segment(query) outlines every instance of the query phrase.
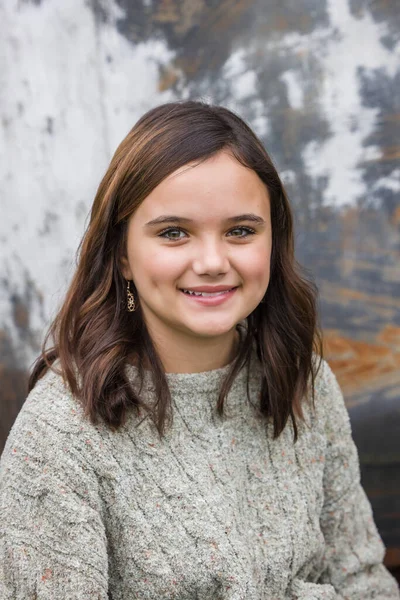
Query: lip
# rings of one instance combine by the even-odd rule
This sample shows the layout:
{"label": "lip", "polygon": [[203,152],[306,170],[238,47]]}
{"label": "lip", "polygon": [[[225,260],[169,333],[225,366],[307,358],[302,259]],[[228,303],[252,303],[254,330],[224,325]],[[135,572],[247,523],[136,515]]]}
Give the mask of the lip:
{"label": "lip", "polygon": [[207,296],[205,297],[185,294],[182,289],[180,290],[184,297],[190,302],[194,302],[199,305],[212,307],[221,305],[226,302],[236,294],[238,287],[233,287],[233,289],[225,286],[204,286],[201,288],[183,288],[185,289],[189,289],[192,291],[217,292],[226,292],[220,294],[216,296]]}
{"label": "lip", "polygon": [[238,287],[233,285],[206,286],[202,285],[204,286],[196,286],[190,287],[180,288],[181,290],[185,290],[197,292],[204,292],[209,293],[225,291],[230,290],[233,288]]}

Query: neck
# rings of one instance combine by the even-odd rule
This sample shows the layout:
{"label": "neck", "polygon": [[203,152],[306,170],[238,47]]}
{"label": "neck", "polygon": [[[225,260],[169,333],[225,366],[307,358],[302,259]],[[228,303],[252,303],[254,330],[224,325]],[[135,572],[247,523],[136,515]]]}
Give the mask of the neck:
{"label": "neck", "polygon": [[159,336],[152,335],[153,342],[159,355],[166,373],[192,373],[208,371],[224,367],[235,359],[239,347],[240,335],[236,328],[225,335],[214,339],[204,338],[198,338],[190,339],[182,337],[172,340],[170,337],[166,340]]}

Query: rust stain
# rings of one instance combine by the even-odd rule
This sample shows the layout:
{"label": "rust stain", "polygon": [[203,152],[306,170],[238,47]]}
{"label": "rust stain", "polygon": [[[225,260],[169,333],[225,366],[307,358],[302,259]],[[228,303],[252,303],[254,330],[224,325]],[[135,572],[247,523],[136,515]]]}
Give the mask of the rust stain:
{"label": "rust stain", "polygon": [[376,160],[379,162],[383,161],[400,159],[400,147],[396,146],[391,146],[393,147],[383,147],[382,150],[382,156]]}
{"label": "rust stain", "polygon": [[393,113],[391,114],[386,114],[381,117],[381,119],[382,121],[391,123],[392,122],[396,122],[394,123],[400,122],[400,113]]}
{"label": "rust stain", "polygon": [[207,41],[212,36],[224,35],[230,43],[231,31],[237,30],[237,24],[242,14],[251,7],[251,3],[247,0],[224,0],[211,9],[205,0],[162,0],[153,14],[152,21],[162,28],[170,28],[179,47],[187,48],[187,40],[190,35],[190,52],[181,52],[173,62],[173,67],[160,76],[159,91],[172,88],[182,74],[190,79],[196,77],[201,69],[205,67],[208,71],[218,68],[221,62],[222,53],[209,51],[211,47]]}
{"label": "rust stain", "polygon": [[157,10],[153,15],[152,18],[154,22],[163,23],[176,23],[179,21],[180,13],[179,9],[178,4],[175,0],[161,0]]}
{"label": "rust stain", "polygon": [[396,351],[400,351],[400,327],[392,325],[386,325],[381,333],[378,338],[382,343],[386,344]]}
{"label": "rust stain", "polygon": [[19,362],[11,339],[8,333],[4,330],[0,330],[0,353],[3,359],[9,360],[7,365],[5,362],[0,362],[0,454],[2,451],[10,429],[27,395],[27,386],[28,374],[25,370],[19,369],[10,365],[18,365]]}
{"label": "rust stain", "polygon": [[206,8],[204,1],[194,0],[196,1],[190,0],[192,1],[184,1],[181,5],[180,17],[179,21],[175,25],[175,32],[179,35],[184,35],[190,31],[201,19],[202,15]]}
{"label": "rust stain", "polygon": [[[324,354],[336,375],[339,383],[347,396],[359,393],[367,389],[376,389],[389,385],[400,385],[400,329],[393,326],[386,326],[375,342],[368,342],[352,339],[344,336],[337,330],[324,330]],[[349,405],[353,404],[350,398]]]}
{"label": "rust stain", "polygon": [[14,321],[18,328],[25,329],[29,327],[29,314],[27,308],[20,299],[16,299],[13,308],[13,315]]}
{"label": "rust stain", "polygon": [[161,93],[167,90],[172,88],[177,82],[179,78],[179,73],[174,69],[170,67],[165,69],[161,73],[160,78],[158,84],[158,88]]}
{"label": "rust stain", "polygon": [[209,31],[215,33],[228,32],[242,15],[249,7],[249,2],[246,0],[226,0],[223,2],[219,3],[218,7],[214,10],[206,13],[208,17],[203,24],[204,31]]}
{"label": "rust stain", "polygon": [[249,8],[249,4],[248,0],[225,0],[221,2],[211,11],[204,0],[162,0],[158,6],[152,17],[153,22],[163,25],[171,25],[176,36],[182,37],[190,33],[193,28],[197,26],[205,33],[221,31],[228,31],[231,25]]}
{"label": "rust stain", "polygon": [[162,0],[152,18],[153,22],[163,25],[171,25],[175,34],[179,37],[182,37],[189,33],[195,26],[201,24],[202,18],[207,8],[203,0],[184,1],[180,2],[176,0]]}
{"label": "rust stain", "polygon": [[341,287],[323,280],[320,284],[320,290],[326,298],[335,298],[339,303],[354,300],[361,301],[371,306],[375,305],[379,305],[393,307],[400,309],[400,300],[389,296],[370,294],[357,290]]}
{"label": "rust stain", "polygon": [[392,221],[395,226],[396,226],[400,225],[400,205],[398,205],[395,209],[392,216]]}
{"label": "rust stain", "polygon": [[202,60],[199,55],[196,59],[193,57],[185,57],[183,56],[176,59],[175,64],[177,68],[182,70],[187,76],[192,77],[198,72],[202,64]]}
{"label": "rust stain", "polygon": [[388,567],[397,567],[400,563],[400,548],[398,547],[393,547],[387,549],[384,561],[384,564]]}

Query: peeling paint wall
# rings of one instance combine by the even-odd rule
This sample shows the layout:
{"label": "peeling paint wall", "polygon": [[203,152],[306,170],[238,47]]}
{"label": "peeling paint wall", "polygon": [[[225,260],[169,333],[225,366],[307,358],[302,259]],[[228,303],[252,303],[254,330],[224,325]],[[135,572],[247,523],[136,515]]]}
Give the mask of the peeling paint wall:
{"label": "peeling paint wall", "polygon": [[0,169],[1,203],[0,236],[0,447],[24,399],[27,370],[37,354],[47,325],[58,307],[74,268],[74,257],[97,185],[116,147],[141,114],[154,105],[179,98],[203,98],[237,110],[259,134],[280,170],[296,213],[298,258],[314,273],[321,292],[321,316],[326,336],[326,352],[345,392],[362,463],[364,484],[371,498],[380,530],[390,549],[388,561],[400,564],[400,529],[394,512],[400,501],[400,413],[400,163],[400,11],[396,3],[383,0],[288,0],[266,3],[261,0],[68,0],[9,0],[0,5],[0,116]]}

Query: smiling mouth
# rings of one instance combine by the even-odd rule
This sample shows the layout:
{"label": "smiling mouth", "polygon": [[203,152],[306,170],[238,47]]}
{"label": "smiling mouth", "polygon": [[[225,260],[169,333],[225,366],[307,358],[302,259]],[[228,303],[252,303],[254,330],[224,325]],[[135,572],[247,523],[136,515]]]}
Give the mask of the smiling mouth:
{"label": "smiling mouth", "polygon": [[197,296],[204,297],[214,297],[223,295],[228,293],[237,288],[235,287],[229,289],[221,291],[215,292],[198,292],[182,289],[181,291],[187,295]]}

